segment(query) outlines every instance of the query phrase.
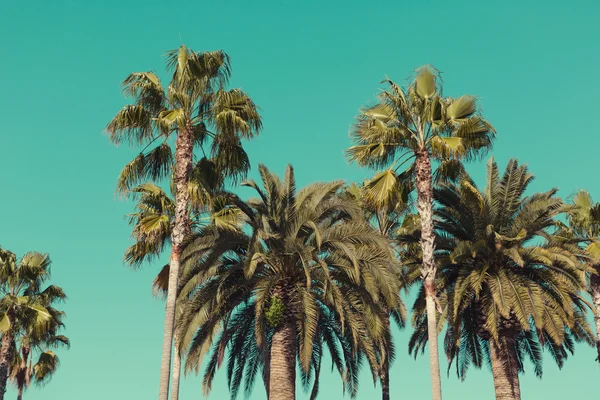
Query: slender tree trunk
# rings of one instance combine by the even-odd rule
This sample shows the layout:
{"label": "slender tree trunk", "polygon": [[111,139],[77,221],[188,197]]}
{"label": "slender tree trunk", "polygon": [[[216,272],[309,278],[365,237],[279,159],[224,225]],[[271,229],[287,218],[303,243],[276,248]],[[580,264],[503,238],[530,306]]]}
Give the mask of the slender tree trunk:
{"label": "slender tree trunk", "polygon": [[189,124],[185,129],[181,130],[176,138],[175,171],[175,216],[172,231],[172,246],[166,306],[160,378],[159,400],[168,400],[171,361],[177,289],[180,266],[181,247],[188,227],[188,216],[189,193],[188,186],[190,173],[192,166],[193,140],[192,128]]}
{"label": "slender tree trunk", "polygon": [[590,289],[591,289],[592,300],[595,308],[594,313],[594,317],[596,328],[596,344],[598,357],[596,362],[600,363],[600,276],[596,275],[591,275]]}
{"label": "slender tree trunk", "polygon": [[22,400],[23,396],[23,387],[21,386],[18,387],[17,400]]}
{"label": "slender tree trunk", "polygon": [[0,354],[0,400],[3,400],[5,395],[10,364],[12,361],[13,354],[12,349],[12,343],[14,336],[14,332],[11,330],[7,330],[2,336]]}
{"label": "slender tree trunk", "polygon": [[425,151],[421,151],[416,154],[416,166],[417,207],[421,222],[421,237],[420,242],[423,256],[422,275],[424,282],[426,299],[428,326],[428,337],[430,357],[430,370],[433,400],[441,400],[441,382],[439,361],[436,299],[435,281],[436,271],[434,256],[435,247],[433,221],[433,201],[432,170],[429,154]]}
{"label": "slender tree trunk", "polygon": [[296,356],[296,326],[293,314],[293,310],[287,308],[289,291],[284,287],[274,289],[274,295],[281,298],[286,307],[281,325],[276,328],[272,338],[270,358],[270,372],[268,396],[269,400],[295,400]]}
{"label": "slender tree trunk", "polygon": [[178,347],[178,343],[177,336],[175,336],[175,351],[173,357],[172,385],[171,394],[171,400],[178,400],[179,394],[179,390],[181,367],[181,356]]}
{"label": "slender tree trunk", "polygon": [[514,338],[509,336],[505,336],[500,338],[500,344],[491,339],[490,343],[490,351],[495,391],[496,400],[521,400],[518,373],[518,365],[515,350]]}

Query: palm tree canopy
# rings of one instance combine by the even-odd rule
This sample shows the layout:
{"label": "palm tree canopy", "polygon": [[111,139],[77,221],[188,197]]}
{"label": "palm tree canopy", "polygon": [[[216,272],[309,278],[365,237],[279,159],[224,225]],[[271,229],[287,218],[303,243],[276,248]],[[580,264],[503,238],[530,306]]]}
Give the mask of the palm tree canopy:
{"label": "palm tree canopy", "polygon": [[[269,332],[279,324],[282,318],[293,318],[298,328],[297,344],[300,367],[306,373],[320,363],[315,358],[324,339],[336,337],[341,346],[346,339],[365,356],[375,372],[378,367],[378,353],[376,337],[384,332],[382,324],[383,304],[391,310],[396,310],[400,304],[397,271],[389,242],[371,229],[362,216],[362,210],[356,201],[342,194],[343,182],[316,183],[296,192],[293,169],[288,167],[283,181],[261,165],[259,169],[263,187],[251,180],[244,184],[254,189],[258,197],[245,201],[230,193],[228,203],[222,206],[238,218],[239,223],[226,226],[210,225],[191,235],[183,254],[183,270],[178,299],[183,311],[177,327],[181,338],[181,350],[187,352],[186,367],[197,371],[204,356],[213,348],[214,352],[208,368],[216,368],[227,344],[256,346],[254,354],[263,354],[268,349]],[[323,326],[331,326],[331,317],[341,326],[339,334],[325,335]],[[245,317],[245,328],[232,329],[232,325]],[[209,387],[213,372],[208,371],[204,387]],[[250,340],[249,344],[238,343],[236,337]],[[236,355],[230,351],[230,359]]]}
{"label": "palm tree canopy", "polygon": [[[459,183],[440,186],[435,193],[439,206],[436,211],[439,275],[437,283],[443,294],[440,300],[443,310],[439,325],[448,324],[445,344],[448,357],[457,361],[457,373],[463,378],[469,365],[481,366],[483,361],[489,358],[487,341],[510,335],[516,338],[520,368],[525,355],[532,359],[537,373],[541,374],[541,348],[547,347],[560,366],[575,341],[593,342],[590,329],[585,319],[588,304],[579,294],[585,286],[585,253],[576,242],[554,235],[559,225],[556,218],[564,209],[563,201],[556,196],[556,189],[526,196],[525,191],[533,179],[526,166],[520,165],[515,159],[509,162],[504,174],[500,176],[496,162],[492,158],[488,164],[487,186],[482,192],[466,174]],[[425,344],[427,327],[424,318],[424,295],[422,291],[416,301],[414,319],[417,329],[410,343],[411,351],[416,352]]]}
{"label": "palm tree canopy", "polygon": [[581,190],[573,196],[572,203],[568,208],[568,220],[569,224],[567,229],[581,239],[587,244],[586,249],[592,258],[595,265],[600,261],[600,203],[594,203],[590,193],[584,190]]}
{"label": "palm tree canopy", "polygon": [[43,327],[50,323],[52,316],[46,305],[47,298],[53,296],[64,296],[63,290],[52,285],[42,290],[43,285],[50,277],[50,271],[51,261],[49,255],[36,252],[29,252],[18,261],[14,253],[0,249],[0,293],[2,297],[0,301],[0,331],[14,330],[18,329],[20,324],[31,319],[35,320],[38,326]]}
{"label": "palm tree canopy", "polygon": [[462,166],[457,160],[464,159],[468,160],[483,155],[491,146],[496,131],[478,110],[476,96],[466,95],[457,98],[443,97],[439,72],[433,66],[425,66],[416,70],[415,77],[406,89],[386,78],[383,82],[387,85],[387,89],[381,91],[375,104],[362,108],[350,135],[354,145],[347,150],[348,159],[361,165],[376,169],[388,168],[376,175],[369,185],[368,196],[380,203],[384,202],[390,194],[399,189],[403,180],[414,177],[414,163],[410,161],[422,152],[441,162],[437,173],[452,176],[462,171]]}
{"label": "palm tree canopy", "polygon": [[[170,175],[174,162],[174,155],[169,139],[185,128],[191,130],[194,136],[194,146],[202,150],[204,156],[197,162],[206,170],[204,176],[235,181],[244,177],[249,169],[248,157],[241,144],[241,139],[251,139],[260,131],[262,124],[257,107],[246,93],[239,89],[226,90],[225,86],[230,76],[230,59],[223,51],[195,52],[182,45],[179,49],[166,52],[167,70],[173,74],[170,84],[165,88],[155,72],[138,72],[130,74],[122,84],[124,94],[133,99],[133,104],[125,106],[106,127],[111,141],[116,144],[123,142],[143,147],[141,153],[122,170],[117,187],[118,192],[126,193],[140,183],[160,180]],[[215,169],[220,172],[216,174],[207,169]]]}

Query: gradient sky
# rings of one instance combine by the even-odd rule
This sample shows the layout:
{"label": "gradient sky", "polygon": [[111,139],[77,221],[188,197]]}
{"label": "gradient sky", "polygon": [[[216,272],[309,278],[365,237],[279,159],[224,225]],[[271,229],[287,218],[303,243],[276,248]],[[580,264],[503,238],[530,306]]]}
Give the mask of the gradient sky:
{"label": "gradient sky", "polygon": [[[294,164],[299,186],[318,180],[362,181],[370,173],[346,164],[342,151],[349,145],[348,129],[360,105],[373,99],[385,74],[402,84],[414,68],[430,62],[443,72],[446,95],[474,94],[480,96],[485,116],[497,127],[498,137],[493,153],[503,168],[511,156],[528,163],[537,178],[532,187],[533,191],[558,187],[564,197],[584,187],[600,200],[597,176],[600,135],[596,122],[600,84],[597,78],[600,3],[596,0],[534,2],[509,0],[501,2],[441,1],[194,1],[127,1],[25,0],[3,2],[0,17],[0,110],[0,168],[1,196],[0,245],[20,255],[31,249],[52,254],[53,280],[68,293],[66,334],[72,339],[72,349],[60,352],[62,367],[48,386],[25,393],[26,400],[152,399],[157,397],[164,303],[151,297],[150,285],[160,265],[149,265],[136,272],[123,265],[122,256],[131,232],[123,216],[132,210],[131,204],[113,195],[119,170],[136,152],[129,147],[112,147],[102,129],[125,102],[118,85],[130,71],[163,70],[163,52],[184,43],[195,50],[223,49],[231,56],[233,68],[232,86],[244,88],[262,109],[265,129],[259,138],[246,146],[255,170],[259,161],[281,174],[287,162]],[[552,400],[589,397],[600,373],[593,349],[580,345],[560,373],[547,353],[544,378],[539,381],[529,366],[521,381],[523,398]],[[410,328],[395,336],[399,354],[391,372],[391,398],[428,399],[430,394],[427,357],[409,358],[406,350]],[[443,391],[446,399],[479,400],[494,399],[491,373],[472,369],[464,382],[443,373]],[[339,377],[323,373],[320,399],[341,399]],[[190,374],[182,385],[182,399],[201,399],[201,378]],[[368,399],[379,395],[365,371],[358,399]],[[211,399],[228,398],[223,372],[215,383]],[[485,162],[470,164],[469,169],[480,183]],[[265,400],[264,391],[259,383],[251,398]],[[7,399],[16,397],[11,387]]]}

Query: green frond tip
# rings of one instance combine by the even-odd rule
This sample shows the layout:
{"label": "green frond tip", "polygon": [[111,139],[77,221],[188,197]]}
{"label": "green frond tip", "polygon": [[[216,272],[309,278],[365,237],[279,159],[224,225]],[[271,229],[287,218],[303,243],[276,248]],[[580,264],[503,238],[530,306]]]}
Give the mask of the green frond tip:
{"label": "green frond tip", "polygon": [[269,306],[265,313],[265,317],[268,323],[272,328],[276,328],[282,324],[284,315],[286,309],[285,305],[280,297],[276,296],[272,296],[270,300]]}

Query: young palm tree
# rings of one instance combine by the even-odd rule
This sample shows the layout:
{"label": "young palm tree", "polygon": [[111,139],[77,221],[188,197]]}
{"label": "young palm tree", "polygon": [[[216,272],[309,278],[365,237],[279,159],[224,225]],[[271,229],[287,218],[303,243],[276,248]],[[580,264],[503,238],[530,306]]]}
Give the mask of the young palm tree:
{"label": "young palm tree", "polygon": [[221,331],[227,333],[238,310],[251,304],[254,308],[254,334],[251,338],[262,352],[268,347],[268,395],[270,400],[295,399],[296,356],[304,372],[309,372],[314,359],[320,318],[324,312],[332,314],[352,341],[352,345],[363,353],[378,378],[378,344],[385,331],[381,316],[384,311],[380,304],[394,310],[399,302],[399,291],[394,259],[387,240],[374,232],[364,220],[357,202],[340,194],[343,182],[313,184],[296,193],[293,170],[288,166],[284,182],[260,165],[263,189],[252,181],[245,183],[256,191],[258,198],[243,202],[230,193],[229,213],[238,216],[239,224],[223,228],[212,225],[192,235],[183,255],[186,267],[182,277],[179,295],[183,310],[178,326],[182,349],[187,352],[186,368],[197,369],[213,344],[223,351],[226,342],[215,340]]}
{"label": "young palm tree", "polygon": [[588,290],[592,298],[594,306],[594,315],[596,330],[596,345],[598,357],[597,360],[600,364],[600,203],[594,203],[590,194],[586,191],[581,190],[573,197],[572,206],[568,208],[569,218],[569,227],[576,235],[586,243],[586,249],[591,257],[591,264],[596,273],[589,274],[588,283]]}
{"label": "young palm tree", "polygon": [[9,371],[15,360],[14,347],[13,343],[23,326],[27,326],[29,321],[35,321],[39,329],[52,324],[52,315],[45,305],[45,297],[55,289],[50,285],[46,290],[42,290],[42,285],[50,276],[50,259],[48,255],[35,252],[27,253],[18,261],[14,253],[0,249],[0,290],[2,297],[0,301],[0,330],[2,334],[0,353],[0,400],[4,399]]}
{"label": "young palm tree", "polygon": [[[576,243],[553,235],[558,225],[556,218],[563,209],[563,201],[555,196],[556,190],[525,196],[525,192],[533,177],[524,166],[519,166],[515,160],[510,161],[501,178],[493,158],[488,165],[488,181],[485,191],[480,191],[466,174],[460,183],[436,188],[435,197],[441,206],[436,211],[436,225],[440,238],[439,253],[447,252],[445,257],[439,256],[440,269],[437,285],[443,289],[442,303],[444,310],[441,325],[447,319],[446,351],[450,360],[456,360],[458,375],[463,378],[470,363],[480,367],[485,357],[491,361],[497,400],[521,399],[518,374],[523,368],[523,360],[526,354],[535,363],[537,375],[541,375],[541,348],[547,346],[561,367],[567,350],[572,351],[574,341],[590,341],[592,336],[585,318],[587,304],[579,294],[585,285],[584,253]],[[424,344],[428,327],[425,320],[425,294],[422,290],[415,302],[417,329],[410,343],[411,351],[417,352]]]}
{"label": "young palm tree", "polygon": [[13,353],[15,357],[10,373],[10,378],[17,388],[18,393],[17,400],[22,400],[23,392],[33,383],[44,385],[49,381],[58,368],[60,362],[58,357],[52,349],[62,346],[70,347],[70,341],[66,336],[59,334],[59,330],[64,327],[63,318],[65,313],[53,307],[54,303],[65,300],[66,296],[60,287],[52,285],[46,288],[39,296],[41,302],[52,316],[49,322],[40,324],[37,318],[25,321],[13,343]]}
{"label": "young palm tree", "polygon": [[[160,380],[159,400],[167,400],[168,396],[177,282],[179,275],[181,245],[188,229],[190,195],[188,190],[194,159],[194,149],[200,147],[206,155],[205,147],[210,140],[210,154],[226,178],[238,179],[247,173],[249,166],[248,158],[241,144],[241,139],[253,138],[261,128],[261,120],[256,107],[248,95],[239,89],[229,90],[223,89],[230,75],[229,57],[223,51],[207,52],[195,52],[183,46],[167,53],[167,68],[174,73],[166,90],[157,75],[152,72],[131,73],[123,83],[124,93],[134,99],[134,104],[124,107],[107,126],[111,141],[116,144],[125,141],[144,147],[140,155],[124,168],[119,178],[118,191],[125,193],[139,182],[159,181],[172,173],[175,198],[173,222],[171,232],[171,248],[169,286],[167,298]],[[169,141],[172,137],[176,138],[174,153]],[[150,146],[155,146],[152,150],[146,151]]]}
{"label": "young palm tree", "polygon": [[[365,219],[370,222],[375,230],[381,235],[387,238],[393,244],[399,241],[398,233],[399,233],[405,216],[408,212],[408,198],[405,193],[395,193],[391,199],[381,206],[378,206],[365,197],[364,186],[360,187],[353,184],[347,188],[348,194],[359,202],[363,210]],[[382,362],[380,374],[380,379],[382,391],[382,400],[390,400],[389,371],[393,358],[393,343],[391,333],[390,315],[384,315],[384,325],[386,328],[386,340],[384,344],[384,350],[382,353]],[[404,327],[406,312],[403,302],[397,310],[389,310],[389,313],[397,323],[399,328]],[[396,248],[395,253],[399,257],[400,252]],[[401,275],[400,269],[397,275]]]}
{"label": "young palm tree", "polygon": [[[417,207],[422,227],[421,231],[422,263],[421,274],[426,293],[427,315],[429,325],[430,365],[433,400],[441,400],[441,389],[436,326],[436,300],[435,286],[436,266],[434,261],[435,237],[433,226],[433,213],[432,160],[441,162],[439,169],[447,173],[456,172],[461,166],[456,160],[463,159],[468,160],[483,154],[491,147],[495,132],[493,128],[478,112],[475,96],[464,95],[458,98],[443,97],[438,73],[434,68],[426,66],[417,70],[415,78],[406,91],[387,78],[388,89],[381,92],[377,104],[361,110],[351,136],[354,145],[347,151],[348,158],[362,166],[387,169],[377,174],[371,181],[367,193],[372,200],[382,204],[402,185],[405,178],[414,180],[417,194]],[[405,165],[409,166],[398,175],[398,171]]]}

